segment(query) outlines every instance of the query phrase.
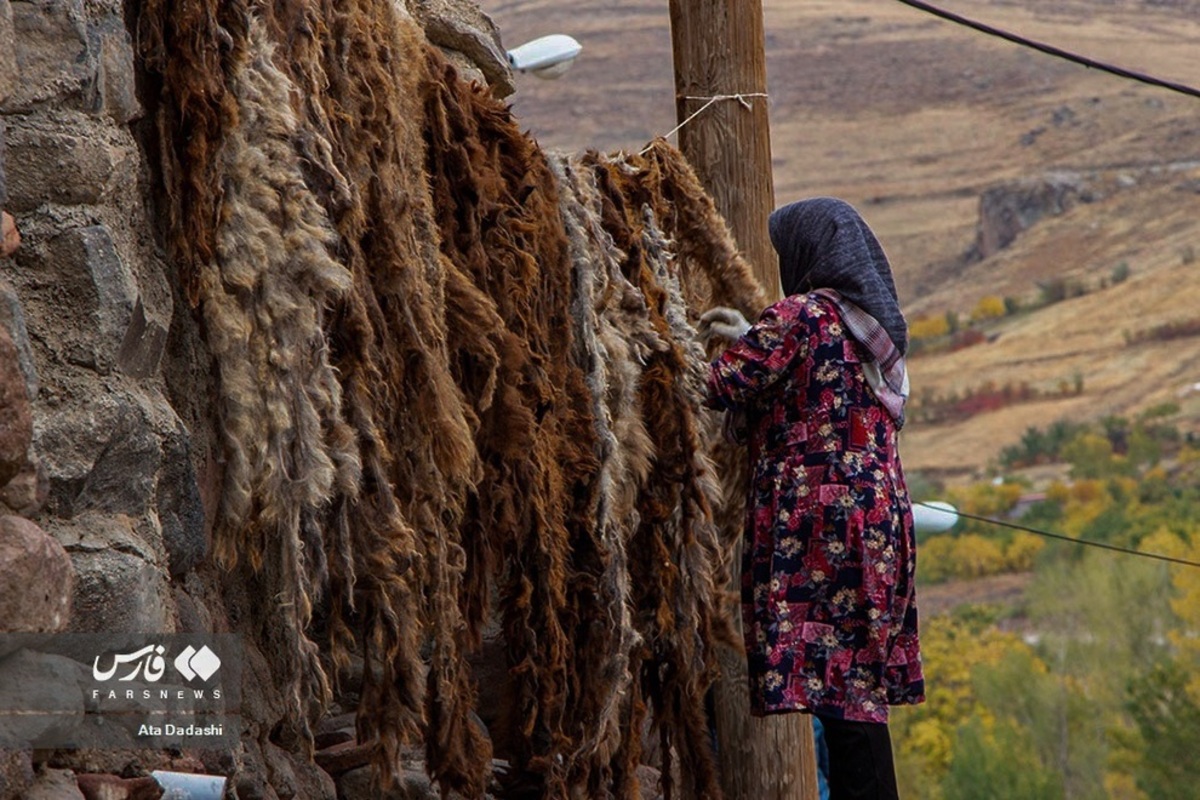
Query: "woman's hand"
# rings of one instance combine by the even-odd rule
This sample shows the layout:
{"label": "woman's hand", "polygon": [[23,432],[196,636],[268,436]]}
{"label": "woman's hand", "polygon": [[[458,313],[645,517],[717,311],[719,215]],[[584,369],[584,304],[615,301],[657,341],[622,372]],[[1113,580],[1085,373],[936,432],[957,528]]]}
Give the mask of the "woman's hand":
{"label": "woman's hand", "polygon": [[719,306],[706,311],[700,318],[698,332],[702,340],[706,343],[715,336],[719,336],[733,342],[740,338],[752,326],[738,310],[723,306]]}

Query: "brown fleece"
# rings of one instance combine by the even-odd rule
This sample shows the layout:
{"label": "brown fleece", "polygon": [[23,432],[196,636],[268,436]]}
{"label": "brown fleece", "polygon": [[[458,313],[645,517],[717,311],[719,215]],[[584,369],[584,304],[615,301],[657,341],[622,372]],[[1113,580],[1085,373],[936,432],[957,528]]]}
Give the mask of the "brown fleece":
{"label": "brown fleece", "polygon": [[702,701],[714,674],[713,644],[726,633],[719,600],[728,566],[713,520],[730,517],[714,481],[712,417],[699,408],[704,360],[691,323],[708,304],[733,304],[753,316],[763,300],[714,208],[678,152],[658,143],[645,156],[548,158],[489,93],[461,81],[396,0],[283,0],[249,9],[241,3],[148,0],[141,10],[142,53],[156,92],[168,244],[182,265],[189,298],[199,304],[219,378],[225,480],[217,525],[217,551],[229,564],[241,558],[276,603],[262,605],[257,633],[285,702],[267,704],[303,738],[328,694],[322,654],[342,669],[356,650],[366,663],[358,720],[361,740],[376,743],[376,763],[390,780],[403,742],[423,735],[428,769],[444,790],[481,798],[489,784],[490,745],[469,717],[475,698],[464,659],[495,604],[502,622],[517,701],[518,765],[543,797],[634,798],[647,714],[681,763],[679,788],[664,769],[666,793],[719,798]]}
{"label": "brown fleece", "polygon": [[[627,253],[622,272],[644,295],[653,326],[669,347],[648,355],[638,390],[655,453],[650,476],[637,497],[639,520],[628,547],[636,626],[653,650],[644,654],[640,678],[665,742],[664,759],[674,750],[680,755],[685,794],[692,796],[719,797],[720,791],[704,713],[704,694],[715,674],[713,648],[716,587],[714,568],[720,561],[711,515],[712,476],[702,452],[697,421],[699,402],[696,369],[694,333],[690,332],[678,284],[673,289],[665,242],[653,222],[652,207],[637,202],[645,190],[636,183],[636,171],[616,160],[593,156],[584,160],[593,170],[604,201],[602,221],[617,247]],[[669,763],[664,769],[664,792],[672,794]]]}
{"label": "brown fleece", "polygon": [[140,5],[137,22],[139,48],[155,113],[157,157],[161,175],[160,206],[166,212],[166,244],[173,261],[179,265],[181,286],[193,307],[199,302],[199,265],[213,262],[216,252],[216,228],[224,186],[221,153],[226,134],[237,121],[237,100],[227,86],[235,65],[243,59],[246,46],[246,3],[242,0],[146,0]]}
{"label": "brown fleece", "polygon": [[[504,326],[493,339],[500,357],[492,403],[477,409],[482,423],[475,439],[486,468],[462,534],[477,563],[499,565],[499,599],[510,667],[517,686],[516,732],[524,743],[518,766],[537,777],[546,796],[563,796],[575,766],[574,745],[605,698],[596,698],[587,664],[573,643],[598,641],[602,650],[613,629],[598,622],[607,614],[593,586],[607,556],[596,532],[598,445],[594,414],[582,366],[573,358],[572,265],[556,184],[544,155],[516,125],[506,107],[481,88],[465,84],[439,55],[430,51],[431,79],[425,87],[430,172],[445,252],[493,302]],[[458,379],[469,397],[476,376],[463,370]],[[469,592],[475,599],[487,596],[485,584]],[[458,364],[469,364],[468,352],[459,352]],[[477,600],[471,607],[475,615],[485,610]],[[480,350],[480,336],[470,348]]]}

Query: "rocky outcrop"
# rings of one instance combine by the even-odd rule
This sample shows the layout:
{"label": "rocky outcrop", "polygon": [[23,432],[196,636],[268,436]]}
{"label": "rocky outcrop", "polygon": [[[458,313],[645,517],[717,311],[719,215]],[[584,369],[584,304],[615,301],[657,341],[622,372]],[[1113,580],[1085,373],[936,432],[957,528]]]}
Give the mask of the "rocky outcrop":
{"label": "rocky outcrop", "polygon": [[1026,179],[988,188],[980,197],[977,237],[972,254],[974,261],[986,258],[1009,246],[1019,235],[1045,217],[1060,215],[1081,202],[1091,202],[1094,198],[1087,184],[1078,177],[1046,176],[1040,178]]}

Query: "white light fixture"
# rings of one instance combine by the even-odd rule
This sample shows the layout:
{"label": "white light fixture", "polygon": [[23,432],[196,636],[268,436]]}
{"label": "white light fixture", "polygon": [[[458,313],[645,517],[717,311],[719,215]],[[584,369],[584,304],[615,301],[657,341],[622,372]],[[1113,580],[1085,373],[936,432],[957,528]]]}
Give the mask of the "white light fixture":
{"label": "white light fixture", "polygon": [[912,507],[915,531],[922,534],[943,532],[954,526],[958,519],[957,510],[952,504],[939,501],[920,503],[914,503]]}
{"label": "white light fixture", "polygon": [[580,43],[570,36],[561,34],[553,34],[536,39],[507,52],[509,63],[516,72],[529,73],[544,79],[557,78],[568,70],[582,49]]}

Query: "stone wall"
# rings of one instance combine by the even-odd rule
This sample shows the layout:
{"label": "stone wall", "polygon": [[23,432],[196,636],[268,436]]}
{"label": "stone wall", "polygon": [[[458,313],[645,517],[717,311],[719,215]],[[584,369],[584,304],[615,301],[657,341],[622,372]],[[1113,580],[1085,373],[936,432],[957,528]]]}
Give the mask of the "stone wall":
{"label": "stone wall", "polygon": [[[176,314],[167,269],[153,238],[147,201],[149,172],[132,126],[142,114],[135,91],[134,52],[120,1],[40,0],[33,2],[0,2],[0,111],[6,124],[8,208],[19,220],[24,245],[0,270],[0,371],[5,411],[24,408],[30,422],[25,463],[0,494],[8,510],[33,520],[0,517],[0,622],[6,630],[67,629],[90,632],[173,632],[179,628],[175,587],[204,557],[205,533],[191,435],[168,399],[162,368],[168,331]],[[0,787],[0,797],[39,792],[20,783],[54,764],[32,764],[18,754]],[[60,756],[78,770],[119,770],[142,757],[134,753],[112,757],[78,753]],[[26,604],[17,614],[4,613],[30,590],[42,605],[56,599],[63,613],[54,620],[35,618],[39,610]],[[55,771],[38,780],[55,781],[64,777]]]}
{"label": "stone wall", "polygon": [[[211,424],[211,364],[198,323],[157,240],[154,130],[145,130],[132,28],[137,2],[119,0],[0,0],[0,119],[7,131],[8,208],[17,218],[25,242],[13,259],[0,260],[0,631],[162,632],[235,629],[254,599],[208,559],[220,459]],[[240,750],[193,759],[143,751],[82,751],[48,754],[0,753],[0,797],[77,796],[71,773],[142,773],[154,767],[241,774],[234,783],[241,797],[333,797],[331,776],[267,741],[267,731],[251,731]],[[431,0],[413,4],[434,41],[508,93],[512,79],[494,26],[472,5]],[[258,654],[247,653],[247,685],[271,683]],[[0,654],[0,683],[18,661]],[[247,715],[258,713],[252,691]]]}

